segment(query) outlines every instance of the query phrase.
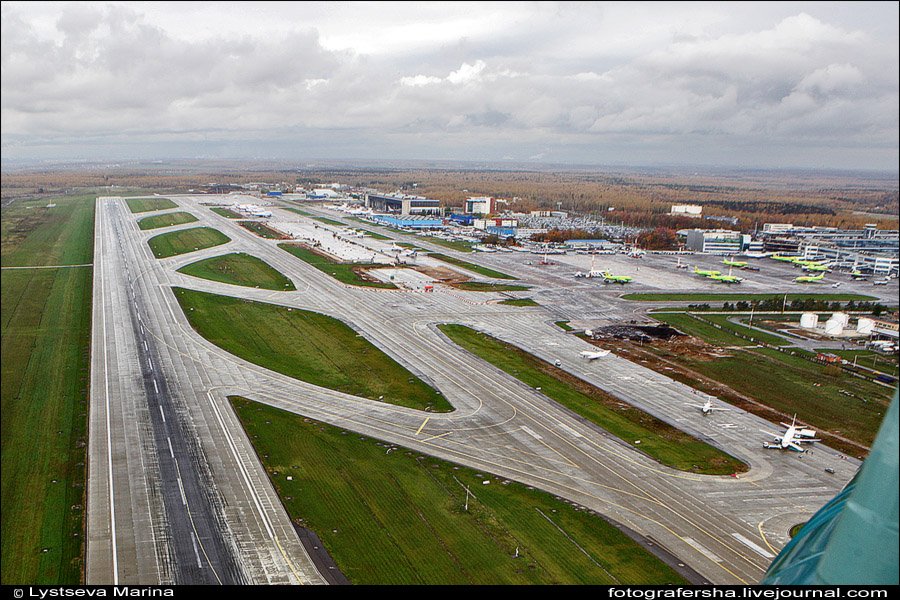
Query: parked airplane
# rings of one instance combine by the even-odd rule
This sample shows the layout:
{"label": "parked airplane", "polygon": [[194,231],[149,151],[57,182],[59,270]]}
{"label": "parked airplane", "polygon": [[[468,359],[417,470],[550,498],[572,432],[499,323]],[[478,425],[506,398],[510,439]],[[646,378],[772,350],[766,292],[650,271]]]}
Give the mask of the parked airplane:
{"label": "parked airplane", "polygon": [[607,271],[602,271],[603,282],[605,283],[626,284],[631,282],[633,278],[630,276],[626,276],[614,275]]}
{"label": "parked airplane", "polygon": [[700,270],[695,265],[693,273],[706,277],[710,277],[718,275],[721,275],[721,272],[717,270]]}
{"label": "parked airplane", "polygon": [[711,414],[714,411],[726,411],[730,410],[726,408],[712,407],[712,399],[708,399],[703,405],[697,405],[689,404],[688,406],[699,408],[704,416]]}
{"label": "parked airplane", "polygon": [[777,261],[793,263],[799,258],[797,257],[793,257],[783,256],[779,254],[773,254],[769,257]]}
{"label": "parked airplane", "polygon": [[763,447],[767,449],[792,450],[800,452],[807,451],[799,444],[806,443],[812,443],[822,441],[814,437],[815,431],[805,428],[805,426],[796,422],[796,414],[791,424],[781,423],[787,430],[781,434],[777,434],[770,432],[762,431],[774,437],[771,442],[764,442]]}
{"label": "parked airplane", "polygon": [[814,264],[806,264],[802,266],[802,270],[809,272],[825,272],[829,271],[829,267],[823,264],[816,263]]}
{"label": "parked airplane", "polygon": [[676,268],[681,269],[686,269],[690,267],[686,264],[681,263],[680,257],[679,256],[676,266]]}
{"label": "parked airplane", "polygon": [[595,352],[587,351],[583,351],[579,354],[584,358],[592,360],[609,355],[611,351],[607,349],[601,349]]}
{"label": "parked airplane", "polygon": [[744,278],[737,277],[732,275],[730,267],[728,275],[711,275],[709,278],[715,281],[727,284],[738,284],[742,282]]}
{"label": "parked airplane", "polygon": [[745,267],[749,264],[743,261],[737,261],[726,258],[722,260],[724,264],[730,267],[736,267],[741,268]]}
{"label": "parked airplane", "polygon": [[817,276],[801,276],[794,279],[794,282],[801,283],[812,283],[820,281],[824,278],[824,273]]}

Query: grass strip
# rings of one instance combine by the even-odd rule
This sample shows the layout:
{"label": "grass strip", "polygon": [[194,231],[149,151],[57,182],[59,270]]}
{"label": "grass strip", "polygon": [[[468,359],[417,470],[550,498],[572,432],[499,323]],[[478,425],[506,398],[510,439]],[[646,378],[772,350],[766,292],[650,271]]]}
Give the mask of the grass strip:
{"label": "grass strip", "polygon": [[386,289],[396,289],[395,285],[391,283],[368,279],[363,276],[366,267],[357,264],[338,262],[332,260],[301,245],[286,243],[277,245],[282,249],[345,284],[359,286]]}
{"label": "grass strip", "polygon": [[147,230],[184,224],[199,221],[194,215],[186,212],[175,212],[160,215],[156,215],[143,218],[138,221],[138,225],[141,230]]}
{"label": "grass strip", "polygon": [[221,207],[213,207],[209,210],[221,216],[226,217],[230,219],[238,219],[242,218],[242,215],[227,208]]}
{"label": "grass strip", "polygon": [[500,279],[515,280],[516,278],[501,272],[465,261],[457,258],[439,253],[427,253],[427,256],[465,269],[486,277]]}
{"label": "grass strip", "polygon": [[684,583],[676,573],[598,515],[527,486],[398,447],[238,397],[230,399],[292,521],[315,531],[343,573],[355,584],[549,584]]}
{"label": "grass strip", "polygon": [[238,221],[238,224],[242,227],[252,232],[258,236],[267,239],[285,239],[290,237],[272,228],[261,222],[255,221]]}
{"label": "grass strip", "polygon": [[148,243],[156,258],[164,258],[217,246],[231,241],[229,237],[217,230],[207,227],[198,227],[161,234],[149,239]]}
{"label": "grass strip", "polygon": [[176,297],[193,328],[202,336],[218,346],[250,362],[308,383],[365,398],[405,407],[436,412],[448,412],[453,408],[443,396],[341,321],[318,313],[180,288],[175,288]]}
{"label": "grass strip", "polygon": [[186,265],[177,271],[189,275],[223,283],[274,290],[292,291],[296,289],[291,280],[259,258],[243,253],[234,253],[221,256],[213,257]]}
{"label": "grass strip", "polygon": [[540,306],[537,302],[531,298],[515,298],[513,299],[508,299],[498,302],[498,304],[508,305],[515,306],[523,307],[534,306]]}
{"label": "grass strip", "polygon": [[[84,520],[91,322],[92,268],[70,269],[32,269],[4,272],[2,279],[2,389],[0,439],[2,501],[0,507],[0,577],[4,584],[80,584],[84,559]],[[93,257],[95,195],[50,197],[35,201],[16,201],[2,208],[2,266],[89,264]]]}
{"label": "grass strip", "polygon": [[575,329],[569,325],[569,321],[555,321],[557,322],[553,323],[565,331],[572,331]]}
{"label": "grass strip", "polygon": [[137,197],[125,199],[127,204],[132,213],[138,213],[177,208],[178,205],[169,199],[165,198],[155,198]]}
{"label": "grass strip", "polygon": [[[731,302],[744,301],[748,302],[774,299],[783,300],[786,294],[751,293],[747,294],[737,293],[630,293],[622,296],[623,300],[656,302],[671,301],[716,302],[716,301]],[[872,296],[856,294],[812,294],[791,293],[787,294],[787,301],[812,299],[826,301],[867,301],[878,300]]]}
{"label": "grass strip", "polygon": [[640,439],[640,450],[661,463],[679,470],[699,473],[723,475],[746,471],[747,467],[744,463],[636,408],[622,402],[609,394],[538,358],[515,346],[464,326],[443,324],[438,327],[454,342],[533,388],[540,388],[543,394],[630,444]]}

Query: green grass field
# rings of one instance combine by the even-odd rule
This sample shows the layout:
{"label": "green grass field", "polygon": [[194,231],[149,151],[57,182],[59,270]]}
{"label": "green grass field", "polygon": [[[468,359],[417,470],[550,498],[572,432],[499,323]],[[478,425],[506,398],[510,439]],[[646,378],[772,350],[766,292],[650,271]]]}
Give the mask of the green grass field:
{"label": "green grass field", "polygon": [[[826,366],[770,349],[737,352],[732,358],[720,358],[710,361],[684,359],[685,364],[695,370],[763,403],[787,414],[796,413],[799,419],[821,429],[833,431],[862,444],[871,445],[892,395],[892,390],[851,376],[839,368]],[[841,390],[849,392],[854,396],[845,395]]]}
{"label": "green grass field", "polygon": [[333,277],[344,284],[385,289],[396,289],[395,285],[391,283],[371,280],[363,278],[357,270],[361,266],[350,263],[335,262],[300,245],[285,243],[277,246],[313,266],[319,270]]}
{"label": "green grass field", "polygon": [[242,227],[252,232],[258,236],[267,239],[282,239],[286,237],[285,235],[269,227],[263,223],[256,221],[238,221],[238,224]]}
{"label": "green grass field", "polygon": [[292,291],[296,289],[291,280],[286,277],[267,263],[256,257],[243,253],[234,253],[206,259],[181,267],[178,271],[189,275],[223,283],[274,290]]}
{"label": "green grass field", "polygon": [[752,337],[758,341],[775,346],[784,346],[791,345],[791,342],[781,337],[757,330],[751,328],[737,323],[733,323],[729,321],[729,315],[717,314],[719,315],[704,315],[703,318],[720,325],[725,329],[738,333],[742,335]]}
{"label": "green grass field", "polygon": [[466,291],[489,292],[524,291],[531,289],[528,286],[502,283],[468,281],[454,284],[453,287]]}
{"label": "green grass field", "polygon": [[243,217],[242,215],[227,208],[221,207],[213,207],[209,210],[221,216],[226,217],[230,219],[239,219]]}
{"label": "green grass field", "polygon": [[668,324],[685,334],[700,338],[710,343],[721,346],[744,346],[753,345],[753,342],[737,337],[727,330],[718,329],[686,313],[668,313],[662,314],[654,313],[653,318]]}
{"label": "green grass field", "polygon": [[835,354],[852,363],[856,358],[856,364],[883,373],[896,376],[898,373],[898,359],[896,355],[885,355],[870,350],[860,349],[843,350],[825,349],[820,349],[819,352]]}
{"label": "green grass field", "polygon": [[382,402],[418,409],[444,413],[453,409],[443,396],[411,373],[341,321],[321,314],[277,305],[249,301],[179,288],[175,288],[176,297],[195,330],[216,345],[250,362],[315,385],[374,400],[383,397]]}
{"label": "green grass field", "polygon": [[573,331],[574,329],[569,325],[569,321],[556,321],[555,324],[556,325],[565,331]]}
{"label": "green grass field", "polygon": [[422,237],[423,242],[428,242],[462,252],[474,252],[473,246],[474,242],[460,241],[458,240],[454,241],[428,236],[430,237]]}
{"label": "green grass field", "polygon": [[363,232],[374,239],[385,241],[386,240],[392,240],[393,238],[365,229],[358,228],[356,229]]}
{"label": "green grass field", "polygon": [[329,225],[340,227],[347,227],[346,223],[325,217],[313,216],[313,219]]}
{"label": "green grass field", "polygon": [[[292,520],[316,532],[342,572],[355,584],[551,584],[684,583],[676,573],[597,515],[576,508],[544,492],[398,447],[388,453],[387,444],[241,398],[231,397],[232,403]],[[466,509],[465,485],[473,492]]]}
{"label": "green grass field", "polygon": [[721,475],[746,471],[748,467],[740,461],[629,405],[516,347],[464,326],[447,324],[438,326],[455,343],[534,388],[540,387],[543,394],[629,443],[640,440],[640,450],[661,463],[679,470]]}
{"label": "green grass field", "polygon": [[169,199],[155,197],[151,198],[141,197],[129,198],[125,201],[132,213],[138,213],[177,208],[177,204]]}
{"label": "green grass field", "polygon": [[[92,267],[4,270],[2,278],[2,428],[0,439],[2,462],[2,499],[0,515],[2,554],[0,577],[3,584],[80,584],[83,562],[85,488],[92,279]],[[92,263],[95,195],[59,197],[37,201],[16,201],[2,209],[2,266],[76,265]]]}
{"label": "green grass field", "polygon": [[[624,300],[661,302],[666,301],[714,302],[759,301],[769,299],[784,299],[785,294],[744,293],[632,293],[621,296]],[[856,294],[822,293],[788,293],[787,298],[788,304],[793,300],[802,300],[810,298],[827,301],[845,301],[878,300],[872,296]]]}
{"label": "green grass field", "polygon": [[148,243],[156,258],[165,258],[220,245],[231,241],[229,237],[217,230],[207,227],[197,227],[188,229],[164,233],[149,239]]}
{"label": "green grass field", "polygon": [[428,253],[427,256],[468,270],[486,277],[500,279],[515,280],[516,278],[501,272],[450,256],[438,253]]}
{"label": "green grass field", "polygon": [[156,215],[143,218],[138,221],[138,225],[141,230],[147,230],[184,224],[199,221],[196,217],[186,212],[175,212],[160,215]]}
{"label": "green grass field", "polygon": [[306,211],[297,208],[289,207],[285,207],[285,210],[287,210],[306,217],[312,217],[314,216],[310,213]]}
{"label": "green grass field", "polygon": [[516,306],[524,307],[533,306],[540,306],[537,302],[531,298],[517,298],[513,299],[508,299],[498,302],[498,304]]}

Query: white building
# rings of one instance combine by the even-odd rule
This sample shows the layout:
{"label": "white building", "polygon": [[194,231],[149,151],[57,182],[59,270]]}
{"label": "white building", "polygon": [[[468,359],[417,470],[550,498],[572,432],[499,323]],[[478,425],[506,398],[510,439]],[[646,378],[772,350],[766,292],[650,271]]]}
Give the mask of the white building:
{"label": "white building", "polygon": [[687,249],[699,252],[715,254],[736,254],[741,252],[743,244],[743,235],[739,232],[728,230],[704,230],[695,229],[687,231],[686,245]]}
{"label": "white building", "polygon": [[490,197],[470,197],[465,202],[465,212],[468,214],[479,214],[484,215],[496,213],[496,202],[494,198]]}
{"label": "white building", "polygon": [[670,215],[696,217],[700,217],[702,213],[702,206],[698,205],[672,205]]}

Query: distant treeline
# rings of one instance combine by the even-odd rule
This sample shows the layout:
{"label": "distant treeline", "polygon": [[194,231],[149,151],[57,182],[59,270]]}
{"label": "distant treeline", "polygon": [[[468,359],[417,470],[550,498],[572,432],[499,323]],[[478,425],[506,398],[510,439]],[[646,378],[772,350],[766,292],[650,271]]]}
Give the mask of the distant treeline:
{"label": "distant treeline", "polygon": [[751,213],[795,215],[793,214],[807,214],[836,215],[835,211],[825,206],[790,202],[757,201],[745,200],[738,201],[722,200],[705,201],[704,205],[715,206],[724,210]]}
{"label": "distant treeline", "polygon": [[762,312],[781,312],[783,307],[790,311],[804,311],[819,312],[847,310],[845,311],[869,312],[875,316],[879,316],[889,309],[886,305],[865,301],[856,302],[852,300],[845,303],[837,301],[831,302],[814,298],[796,299],[785,305],[782,299],[774,298],[769,298],[757,302],[739,301],[734,303],[728,302],[723,303],[721,309],[712,307],[709,303],[687,305],[689,310],[704,311],[717,310],[728,311],[747,312],[751,310]]}

